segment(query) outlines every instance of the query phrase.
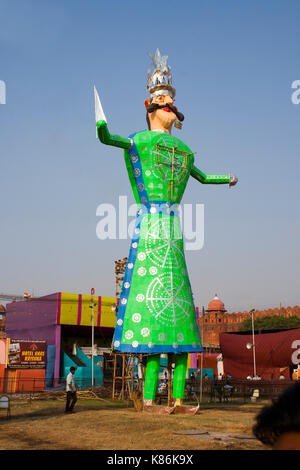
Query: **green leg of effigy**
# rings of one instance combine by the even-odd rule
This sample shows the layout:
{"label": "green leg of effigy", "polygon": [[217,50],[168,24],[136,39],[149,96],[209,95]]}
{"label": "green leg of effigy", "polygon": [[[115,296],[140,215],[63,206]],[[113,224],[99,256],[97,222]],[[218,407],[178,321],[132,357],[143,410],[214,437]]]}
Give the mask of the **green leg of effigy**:
{"label": "green leg of effigy", "polygon": [[199,408],[199,404],[196,406],[183,406],[184,393],[185,389],[186,374],[188,354],[187,353],[183,353],[175,356],[175,366],[173,380],[173,396],[175,400],[175,414],[179,414],[194,415],[198,413]]}
{"label": "green leg of effigy", "polygon": [[175,355],[175,366],[173,378],[173,397],[176,399],[183,399],[184,397],[185,386],[186,376],[188,353],[183,353],[181,354]]}
{"label": "green leg of effigy", "polygon": [[160,354],[156,354],[148,357],[147,362],[145,378],[144,391],[144,400],[154,400],[155,398],[157,387],[159,373],[160,363]]}
{"label": "green leg of effigy", "polygon": [[[154,400],[156,395],[159,372],[160,362],[160,355],[159,354],[155,355],[148,356],[145,378],[144,393],[144,400]],[[186,352],[181,354],[175,355],[175,366],[173,380],[173,397],[176,399],[183,399],[184,397],[187,363],[188,355]]]}

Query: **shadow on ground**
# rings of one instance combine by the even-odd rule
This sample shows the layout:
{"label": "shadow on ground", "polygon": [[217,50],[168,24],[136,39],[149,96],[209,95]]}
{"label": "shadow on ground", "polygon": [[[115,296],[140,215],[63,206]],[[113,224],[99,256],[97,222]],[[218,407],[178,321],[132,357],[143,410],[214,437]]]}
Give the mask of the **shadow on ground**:
{"label": "shadow on ground", "polygon": [[65,401],[58,402],[60,403],[55,402],[52,406],[35,410],[31,408],[30,404],[25,404],[23,408],[18,404],[17,406],[12,405],[10,418],[7,418],[6,414],[0,417],[0,426],[8,423],[9,422],[15,421],[19,422],[26,421],[30,418],[33,420],[42,420],[60,416],[64,418],[69,416],[76,415],[89,411],[100,411],[115,410],[115,411],[127,409],[133,409],[133,407],[127,405],[127,403],[119,403],[116,407],[115,403],[102,404],[98,402],[92,403],[81,403],[75,406],[74,413],[65,413]]}

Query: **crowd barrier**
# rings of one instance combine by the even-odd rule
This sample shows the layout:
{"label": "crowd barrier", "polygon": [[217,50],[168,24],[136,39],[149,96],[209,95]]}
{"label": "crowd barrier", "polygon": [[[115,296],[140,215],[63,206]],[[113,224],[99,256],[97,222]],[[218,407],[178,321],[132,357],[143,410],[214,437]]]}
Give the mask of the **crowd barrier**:
{"label": "crowd barrier", "polygon": [[[296,382],[289,380],[241,380],[237,379],[223,380],[217,380],[209,379],[201,381],[197,379],[195,380],[186,380],[185,399],[199,401],[201,395],[203,401],[218,401],[226,383],[229,383],[232,387],[232,397],[241,399],[247,402],[255,390],[259,390],[259,397],[262,399],[271,399],[279,395],[287,387]],[[6,393],[7,394],[34,393],[52,390],[61,391],[65,390],[66,383],[64,377],[59,378],[53,387],[46,387],[44,373],[39,377],[35,375],[34,377],[15,374],[12,376],[0,377],[0,394]],[[162,399],[166,399],[168,395],[168,384],[167,380],[160,380],[158,384],[158,396]],[[92,378],[77,379],[75,378],[79,390],[87,390],[92,388]],[[113,385],[112,379],[106,379],[103,386],[107,389],[112,389]],[[140,389],[140,381],[136,380],[133,385],[133,389]],[[116,388],[121,387],[119,383]],[[94,383],[94,386],[100,386]]]}
{"label": "crowd barrier", "polygon": [[37,392],[41,392],[45,390],[45,377],[40,377],[42,378],[36,377],[30,378],[30,377],[18,379],[17,377],[10,378],[6,377],[0,379],[0,393],[13,394],[20,393]]}
{"label": "crowd barrier", "polygon": [[204,401],[221,401],[222,393],[226,384],[229,384],[232,388],[232,398],[237,398],[246,402],[253,394],[254,390],[259,390],[259,397],[262,399],[271,399],[276,397],[283,392],[285,388],[286,388],[296,382],[292,380],[258,380],[236,379],[227,379],[225,378],[221,380],[213,379],[202,380],[202,387],[199,379],[192,381],[191,380],[187,381],[186,387],[187,391],[191,391],[190,395],[194,394],[199,397],[201,393]]}
{"label": "crowd barrier", "polygon": [[[60,390],[64,391],[66,387],[66,378],[60,378],[56,381],[55,386],[47,387],[45,377],[23,377],[19,378],[16,376],[12,378],[8,377],[0,378],[0,393],[14,394],[31,392],[33,393],[53,390],[60,391]],[[92,378],[86,378],[84,379],[76,379],[76,383],[78,387],[78,390],[89,390],[92,386]],[[94,386],[99,386],[94,382]]]}

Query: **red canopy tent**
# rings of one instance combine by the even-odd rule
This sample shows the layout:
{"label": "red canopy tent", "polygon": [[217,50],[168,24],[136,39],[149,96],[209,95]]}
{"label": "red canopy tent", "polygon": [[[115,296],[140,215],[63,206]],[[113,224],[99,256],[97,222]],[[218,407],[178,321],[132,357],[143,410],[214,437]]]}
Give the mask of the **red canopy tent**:
{"label": "red canopy tent", "polygon": [[[297,358],[300,358],[300,328],[296,329],[255,332],[255,344],[256,374],[263,379],[278,379],[282,373],[286,379],[292,378],[292,370],[297,367]],[[252,332],[241,332],[237,333],[220,333],[220,345],[223,358],[224,370],[225,375],[229,375],[235,378],[246,379],[248,375],[253,376],[253,348],[248,349],[247,344],[252,345],[253,340],[252,336]],[[299,347],[299,355],[296,354]]]}

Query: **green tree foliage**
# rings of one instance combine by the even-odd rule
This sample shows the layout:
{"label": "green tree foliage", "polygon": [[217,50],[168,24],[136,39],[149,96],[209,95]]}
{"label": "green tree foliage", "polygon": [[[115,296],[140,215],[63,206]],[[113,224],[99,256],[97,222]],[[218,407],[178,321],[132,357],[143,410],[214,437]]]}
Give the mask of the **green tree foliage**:
{"label": "green tree foliage", "polygon": [[[300,328],[300,318],[296,316],[289,317],[285,317],[281,315],[277,316],[267,316],[260,318],[254,320],[254,330],[265,330],[293,328]],[[242,322],[239,328],[239,331],[243,331],[252,330],[252,321],[250,316],[250,318]]]}

